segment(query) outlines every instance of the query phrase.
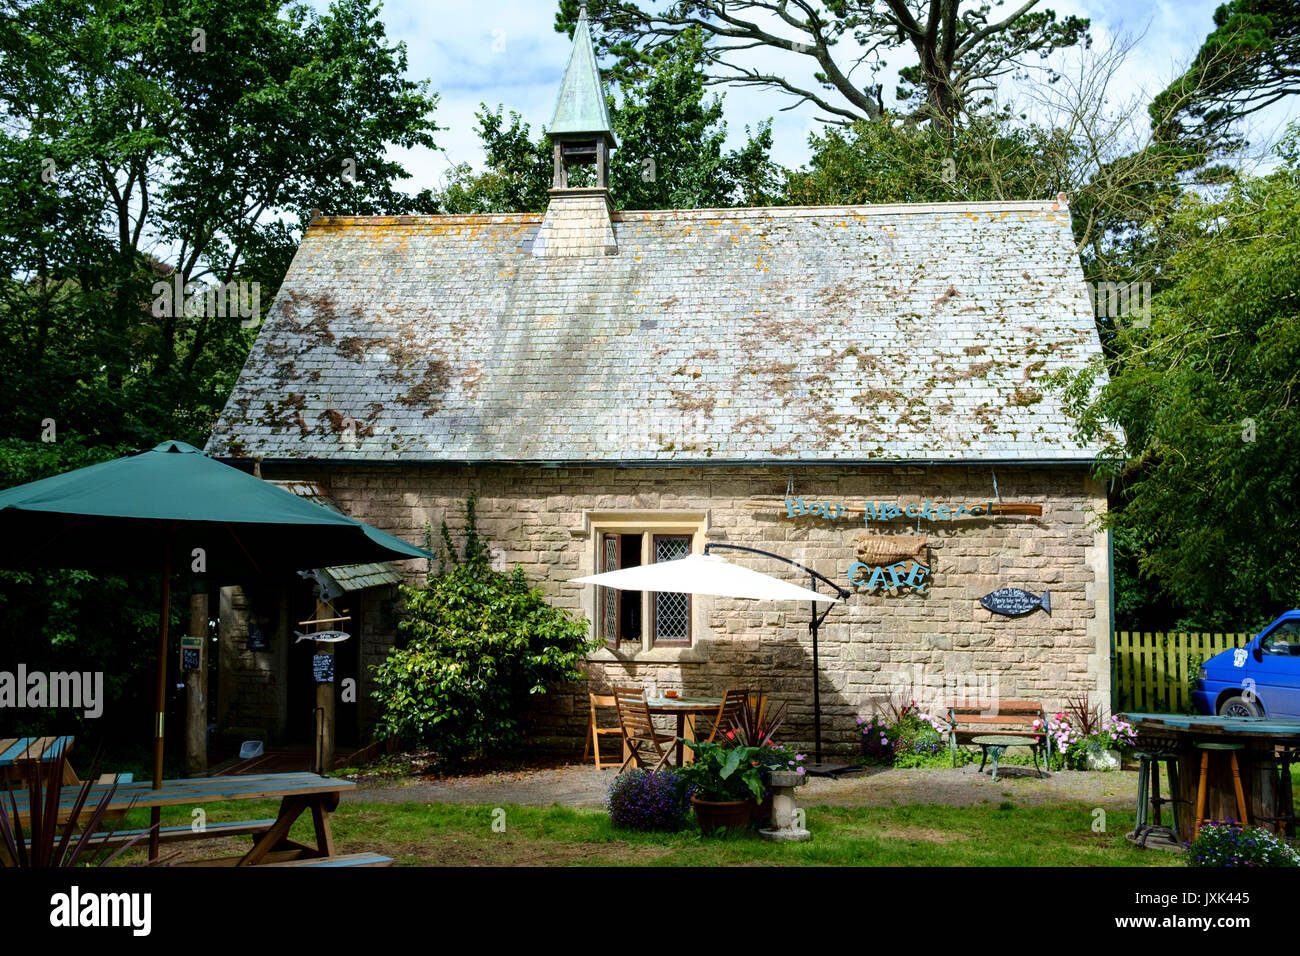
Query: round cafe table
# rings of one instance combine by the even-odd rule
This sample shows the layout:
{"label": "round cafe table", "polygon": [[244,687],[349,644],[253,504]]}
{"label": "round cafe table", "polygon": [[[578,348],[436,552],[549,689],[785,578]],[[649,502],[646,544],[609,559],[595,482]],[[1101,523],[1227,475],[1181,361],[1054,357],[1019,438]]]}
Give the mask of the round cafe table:
{"label": "round cafe table", "polygon": [[688,754],[681,739],[688,738],[695,741],[695,716],[701,714],[716,714],[722,702],[722,698],[702,697],[680,697],[672,698],[660,696],[647,699],[648,708],[651,715],[671,715],[676,717],[676,736],[678,740],[676,746],[676,766],[682,766],[684,762],[693,759],[693,754]]}
{"label": "round cafe table", "polygon": [[1038,756],[1040,743],[1032,737],[1003,735],[987,735],[972,738],[971,742],[982,747],[983,756],[979,770],[982,774],[986,761],[991,755],[993,764],[992,771],[992,780],[997,781],[999,759],[1003,751],[1009,746],[1027,746],[1032,748],[1035,768],[1041,780],[1043,773],[1038,768]]}

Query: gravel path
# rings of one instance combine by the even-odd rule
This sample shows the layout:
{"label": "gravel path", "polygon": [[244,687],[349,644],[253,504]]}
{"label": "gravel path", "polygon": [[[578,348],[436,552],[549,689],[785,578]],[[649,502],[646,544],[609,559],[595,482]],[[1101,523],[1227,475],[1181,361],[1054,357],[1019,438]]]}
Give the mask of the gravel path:
{"label": "gravel path", "polygon": [[[1131,807],[1136,793],[1136,771],[1102,772],[1058,772],[1040,781],[1031,767],[1003,766],[996,784],[987,771],[980,775],[974,763],[956,769],[901,769],[873,770],[837,779],[814,777],[798,794],[802,805],[874,806],[915,803],[954,805],[975,805],[1012,798],[1022,805],[1081,802],[1110,807]],[[615,774],[612,769],[598,771],[590,765],[572,765],[550,769],[499,773],[430,781],[413,780],[400,783],[364,783],[343,797],[345,802],[374,803],[434,803],[602,807],[606,791]]]}

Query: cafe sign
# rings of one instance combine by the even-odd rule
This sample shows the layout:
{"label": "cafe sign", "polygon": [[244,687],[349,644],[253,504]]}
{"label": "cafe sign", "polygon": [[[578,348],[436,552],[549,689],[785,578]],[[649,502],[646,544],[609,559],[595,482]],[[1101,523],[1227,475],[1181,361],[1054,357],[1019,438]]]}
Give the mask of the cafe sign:
{"label": "cafe sign", "polygon": [[751,498],[743,504],[748,510],[775,511],[783,518],[792,519],[815,518],[825,520],[857,519],[861,517],[868,527],[872,521],[885,522],[896,519],[909,519],[934,522],[966,518],[999,517],[1009,515],[1042,516],[1042,505],[1036,504],[989,501],[978,503],[936,503],[926,499],[919,501],[866,501],[856,504],[839,500],[800,496]]}

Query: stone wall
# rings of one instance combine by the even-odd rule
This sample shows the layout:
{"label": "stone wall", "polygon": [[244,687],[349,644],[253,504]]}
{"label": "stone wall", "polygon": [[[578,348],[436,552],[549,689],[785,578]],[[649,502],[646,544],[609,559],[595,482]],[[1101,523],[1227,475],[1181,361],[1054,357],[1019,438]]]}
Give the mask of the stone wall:
{"label": "stone wall", "polygon": [[[1042,504],[1042,517],[1011,516],[922,522],[918,532],[927,536],[933,580],[924,593],[859,590],[829,613],[820,631],[821,702],[826,749],[855,746],[855,717],[870,714],[892,692],[907,692],[935,710],[955,688],[966,696],[1031,697],[1056,710],[1077,694],[1110,705],[1108,552],[1105,534],[1092,527],[1093,513],[1106,507],[1105,489],[1081,468],[996,468],[1001,500]],[[458,541],[468,495],[476,496],[481,535],[545,591],[552,603],[595,619],[595,587],[564,583],[596,569],[595,522],[621,512],[701,519],[700,541],[745,545],[788,555],[845,586],[863,520],[789,519],[784,508],[746,509],[747,498],[785,495],[790,470],[769,467],[579,468],[369,466],[266,468],[269,477],[320,480],[345,512],[414,543],[423,543],[426,522],[435,530],[446,520]],[[808,745],[812,736],[811,653],[807,605],[697,597],[693,605],[694,643],[691,648],[601,649],[587,663],[592,689],[655,680],[661,688],[717,696],[728,686],[760,686],[791,707],[786,739]],[[978,505],[995,497],[990,468],[946,467],[807,467],[793,470],[794,493],[812,499],[860,504],[864,500]],[[536,714],[538,739],[580,739],[586,720],[586,686],[549,693]],[[1051,593],[1052,610],[1014,618],[995,615],[981,607],[978,598],[1002,586]],[[805,585],[795,570],[759,557],[731,556],[737,562]],[[893,534],[918,534],[916,520],[898,519],[871,528]],[[423,561],[403,565],[413,584],[423,579]],[[367,644],[364,664],[373,664],[380,648]]]}

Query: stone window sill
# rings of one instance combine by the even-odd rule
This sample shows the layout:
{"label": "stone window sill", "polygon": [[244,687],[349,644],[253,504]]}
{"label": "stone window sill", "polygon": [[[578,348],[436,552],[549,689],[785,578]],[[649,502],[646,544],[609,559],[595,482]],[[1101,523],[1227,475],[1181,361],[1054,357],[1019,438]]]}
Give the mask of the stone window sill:
{"label": "stone window sill", "polygon": [[711,657],[711,642],[704,641],[689,647],[679,646],[654,647],[649,649],[625,647],[616,652],[606,648],[601,648],[588,654],[587,660],[596,662],[632,664],[698,662],[708,661]]}

